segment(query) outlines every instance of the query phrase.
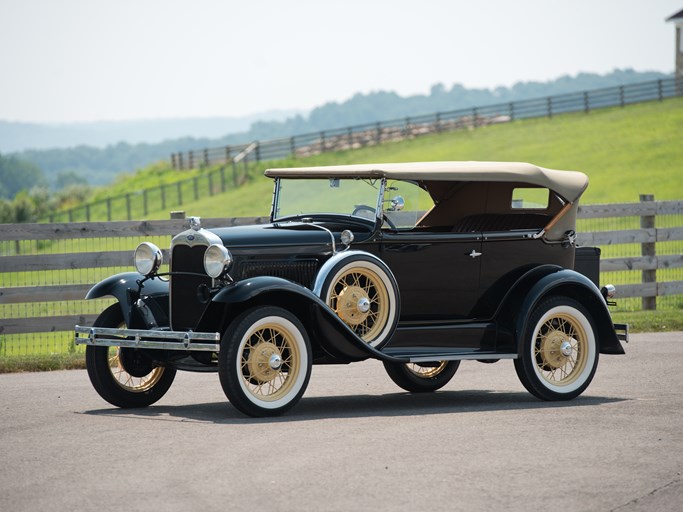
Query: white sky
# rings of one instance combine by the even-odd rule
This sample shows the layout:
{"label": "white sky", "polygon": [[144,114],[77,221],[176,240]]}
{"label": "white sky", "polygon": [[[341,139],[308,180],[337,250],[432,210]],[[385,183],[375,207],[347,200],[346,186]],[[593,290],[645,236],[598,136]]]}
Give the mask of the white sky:
{"label": "white sky", "polygon": [[606,73],[616,68],[670,72],[674,69],[674,25],[663,20],[683,7],[683,0],[240,0],[0,0],[0,119],[13,121],[60,122],[186,117],[236,116],[273,109],[311,108],[329,101],[343,101],[356,93],[390,89],[402,95],[425,93],[438,81],[448,87],[457,82],[469,87],[509,86],[519,81],[542,81],[580,72]]}

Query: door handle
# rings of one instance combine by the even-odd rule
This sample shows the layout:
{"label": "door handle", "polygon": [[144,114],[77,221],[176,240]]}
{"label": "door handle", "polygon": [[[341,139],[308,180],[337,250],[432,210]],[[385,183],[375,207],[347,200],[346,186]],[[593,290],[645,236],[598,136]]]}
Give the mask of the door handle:
{"label": "door handle", "polygon": [[474,259],[481,256],[482,254],[482,253],[475,250],[473,250],[467,255]]}

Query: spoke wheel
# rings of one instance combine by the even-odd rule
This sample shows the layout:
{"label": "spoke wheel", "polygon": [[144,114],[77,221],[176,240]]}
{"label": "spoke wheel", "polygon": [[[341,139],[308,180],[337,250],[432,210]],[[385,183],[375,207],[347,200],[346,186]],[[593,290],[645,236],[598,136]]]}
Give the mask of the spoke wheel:
{"label": "spoke wheel", "polygon": [[323,298],[328,305],[351,330],[371,346],[379,348],[388,340],[398,319],[398,297],[397,286],[392,274],[382,263],[365,259],[360,255],[355,255],[340,262],[330,273],[323,287]]}
{"label": "spoke wheel", "polygon": [[[169,389],[175,377],[177,370],[153,365],[149,359],[142,352],[127,348],[98,346],[86,346],[86,366],[91,383],[102,398],[113,405],[124,408],[146,407],[158,401]],[[119,304],[114,304],[102,312],[95,322],[93,326],[126,328]]]}
{"label": "spoke wheel", "polygon": [[219,376],[225,393],[231,403],[242,412],[252,416],[270,416],[280,414],[293,406],[302,396],[309,380],[311,371],[310,344],[305,329],[298,319],[288,311],[278,307],[266,307],[249,310],[236,319],[223,337],[219,358]]}
{"label": "spoke wheel", "polygon": [[598,364],[598,353],[595,332],[590,314],[580,303],[566,297],[555,297],[542,302],[532,313],[523,344],[521,356],[515,362],[516,371],[525,387],[534,395],[544,400],[566,400],[576,397],[585,390],[592,380]]}
{"label": "spoke wheel", "polygon": [[385,369],[390,378],[400,387],[410,392],[430,392],[438,390],[447,384],[452,378],[459,367],[460,361],[436,361],[425,363],[396,363],[384,362]]}

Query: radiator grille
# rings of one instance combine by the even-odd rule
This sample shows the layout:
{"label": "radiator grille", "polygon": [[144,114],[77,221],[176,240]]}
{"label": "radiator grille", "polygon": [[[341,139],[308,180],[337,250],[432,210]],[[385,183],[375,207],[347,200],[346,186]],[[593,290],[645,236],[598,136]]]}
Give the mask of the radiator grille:
{"label": "radiator grille", "polygon": [[192,247],[184,245],[178,245],[173,248],[171,260],[171,272],[185,272],[198,273],[202,275],[172,275],[170,280],[171,296],[171,322],[173,330],[185,330],[194,329],[206,306],[197,299],[197,288],[203,284],[210,287],[212,283],[212,279],[205,274],[203,263],[203,258],[207,247],[202,245]]}

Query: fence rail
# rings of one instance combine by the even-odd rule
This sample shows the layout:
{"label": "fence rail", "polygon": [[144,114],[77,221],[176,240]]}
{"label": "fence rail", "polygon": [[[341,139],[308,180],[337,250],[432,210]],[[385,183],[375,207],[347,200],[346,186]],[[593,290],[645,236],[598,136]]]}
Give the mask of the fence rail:
{"label": "fence rail", "polygon": [[[547,117],[570,112],[590,112],[597,109],[665,99],[683,94],[683,84],[680,79],[670,78],[651,81],[512,102],[493,104],[368,123],[314,132],[266,141],[255,141],[254,155],[257,161],[283,158],[291,156],[307,156],[323,152],[352,149],[440,132],[474,128],[528,118]],[[170,157],[174,169],[191,169],[199,165],[210,165],[231,162],[232,158],[250,145],[245,144],[174,153]]]}
{"label": "fence rail", "polygon": [[[13,354],[29,348],[17,348],[40,342],[41,338],[53,335],[63,341],[53,343],[49,351],[75,350],[70,334],[73,324],[90,325],[104,305],[82,300],[92,284],[111,274],[130,270],[132,249],[140,240],[153,239],[166,248],[171,236],[187,227],[184,218],[160,221],[135,221],[47,224],[0,224],[0,356]],[[655,202],[651,196],[643,196],[640,203],[579,206],[579,240],[580,245],[596,245],[603,249],[600,269],[611,281],[614,276],[626,276],[617,287],[618,299],[641,298],[643,308],[654,308],[656,298],[683,295],[683,272],[670,274],[683,266],[683,201]],[[204,227],[256,224],[267,222],[267,217],[202,219]],[[604,219],[611,219],[618,229],[604,229]],[[115,246],[104,250],[96,246],[106,243]],[[70,304],[72,309],[65,314],[61,308]],[[674,218],[674,224],[661,221]],[[64,243],[74,244],[70,251]],[[601,223],[594,229],[596,221]]]}

